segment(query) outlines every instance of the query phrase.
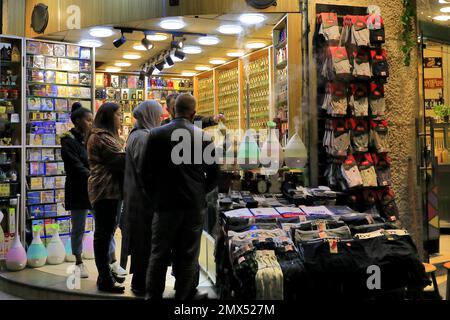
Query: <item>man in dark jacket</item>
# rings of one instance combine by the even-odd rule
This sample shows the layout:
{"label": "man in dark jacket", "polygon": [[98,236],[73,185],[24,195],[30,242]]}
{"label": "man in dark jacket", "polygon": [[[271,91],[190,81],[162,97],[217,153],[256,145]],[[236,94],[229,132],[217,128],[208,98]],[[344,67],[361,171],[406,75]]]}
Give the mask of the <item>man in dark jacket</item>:
{"label": "man in dark jacket", "polygon": [[200,129],[194,126],[192,122],[195,115],[196,102],[195,98],[188,94],[182,94],[177,99],[175,109],[176,117],[168,125],[153,130],[149,135],[142,164],[143,182],[151,198],[155,210],[152,229],[152,249],[147,279],[147,299],[161,299],[164,292],[167,266],[171,258],[176,269],[176,299],[181,300],[191,299],[195,296],[198,279],[198,260],[200,249],[200,242],[206,205],[206,194],[214,189],[217,185],[219,174],[219,168],[215,160],[214,147],[210,137]]}
{"label": "man in dark jacket", "polygon": [[[207,116],[207,117],[199,115],[195,115],[193,121],[196,122],[201,122],[202,124],[202,128],[205,129],[209,127],[216,126],[219,122],[220,120],[225,121],[225,117],[222,113],[217,116]],[[166,101],[167,109],[170,115],[170,118],[164,120],[161,124],[161,125],[165,125],[171,122],[171,120],[175,118],[175,102],[179,94],[170,94],[166,99]]]}

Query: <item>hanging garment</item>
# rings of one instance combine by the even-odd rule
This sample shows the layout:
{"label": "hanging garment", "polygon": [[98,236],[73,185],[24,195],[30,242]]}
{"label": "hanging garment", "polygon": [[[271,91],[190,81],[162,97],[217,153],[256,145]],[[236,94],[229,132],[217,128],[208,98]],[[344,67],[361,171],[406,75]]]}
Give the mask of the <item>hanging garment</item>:
{"label": "hanging garment", "polygon": [[371,56],[372,70],[373,76],[378,77],[384,79],[388,77],[389,77],[389,66],[387,60],[387,54],[386,50],[382,49],[375,49],[371,50]]}
{"label": "hanging garment", "polygon": [[319,33],[319,34],[323,36],[324,37],[326,41],[339,41],[341,36],[339,30],[338,20],[337,15],[336,13],[331,12],[329,13],[320,13],[318,19],[319,24],[320,22]]}
{"label": "hanging garment", "polygon": [[370,154],[365,154],[358,158],[360,159],[359,164],[359,168],[363,182],[363,186],[366,187],[376,187],[378,186],[377,181],[376,171],[375,170],[372,158],[371,158]]}
{"label": "hanging garment", "polygon": [[349,105],[352,111],[353,116],[358,117],[367,117],[369,114],[369,106],[368,93],[367,86],[363,83],[355,83],[350,86],[351,90],[351,94],[349,102]]}
{"label": "hanging garment", "polygon": [[368,28],[367,27],[367,17],[365,16],[354,16],[353,19],[353,24],[351,28],[351,44],[355,45],[359,47],[366,47],[370,46],[370,32]]}
{"label": "hanging garment", "polygon": [[385,114],[386,107],[384,93],[384,88],[383,84],[379,82],[374,81],[370,84],[370,88],[369,103],[372,116],[384,116]]}
{"label": "hanging garment", "polygon": [[372,75],[371,64],[370,66],[369,52],[363,49],[359,48],[358,50],[354,52],[353,67],[353,76],[359,80],[366,81],[371,79]]}
{"label": "hanging garment", "polygon": [[371,143],[372,147],[376,150],[377,153],[385,153],[389,152],[388,133],[388,124],[386,120],[371,120]]}
{"label": "hanging garment", "polygon": [[359,171],[358,165],[356,161],[353,156],[354,155],[348,155],[347,159],[344,161],[341,167],[341,172],[347,184],[348,188],[352,188],[359,187],[363,185],[363,180]]}
{"label": "hanging garment", "polygon": [[352,146],[353,151],[359,153],[364,153],[369,151],[369,130],[367,121],[363,119],[351,119],[350,121],[352,130],[352,134],[351,138]]}

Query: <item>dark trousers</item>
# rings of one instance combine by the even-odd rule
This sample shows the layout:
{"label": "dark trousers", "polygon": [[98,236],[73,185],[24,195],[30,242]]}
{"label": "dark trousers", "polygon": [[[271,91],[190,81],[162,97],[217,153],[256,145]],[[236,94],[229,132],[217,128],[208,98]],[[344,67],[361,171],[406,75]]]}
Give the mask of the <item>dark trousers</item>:
{"label": "dark trousers", "polygon": [[94,212],[95,220],[94,249],[96,266],[99,274],[97,284],[109,284],[113,282],[113,279],[110,268],[110,248],[117,225],[118,200],[102,200],[94,204],[95,214]]}
{"label": "dark trousers", "polygon": [[139,290],[145,291],[147,271],[148,269],[151,250],[152,225],[153,214],[148,216],[149,217],[145,223],[135,224],[131,231],[132,232],[130,244],[131,264],[131,273],[133,273],[132,282],[132,287]]}
{"label": "dark trousers", "polygon": [[198,262],[203,222],[204,222],[204,211],[174,211],[170,212],[155,212],[152,227],[152,249],[147,277],[147,298],[152,299],[162,299],[165,287],[167,268],[172,257],[174,269],[176,270],[176,292],[175,299],[180,300],[185,300],[192,297],[198,284],[199,267]]}

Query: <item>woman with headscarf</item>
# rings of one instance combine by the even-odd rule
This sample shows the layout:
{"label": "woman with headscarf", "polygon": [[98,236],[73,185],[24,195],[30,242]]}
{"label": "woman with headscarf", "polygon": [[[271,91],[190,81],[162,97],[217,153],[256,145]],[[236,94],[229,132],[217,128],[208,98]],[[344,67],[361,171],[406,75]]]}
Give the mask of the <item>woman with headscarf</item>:
{"label": "woman with headscarf", "polygon": [[139,169],[139,164],[142,160],[145,142],[148,135],[152,129],[160,126],[163,110],[160,104],[153,100],[142,102],[135,110],[133,115],[136,120],[136,124],[130,134],[127,142],[124,190],[124,214],[122,218],[122,240],[121,263],[122,267],[126,266],[128,256],[131,255],[131,268],[130,273],[133,273],[132,284],[132,291],[137,294],[145,294],[146,273],[151,249],[151,229],[153,214],[150,201],[148,196],[144,190]]}

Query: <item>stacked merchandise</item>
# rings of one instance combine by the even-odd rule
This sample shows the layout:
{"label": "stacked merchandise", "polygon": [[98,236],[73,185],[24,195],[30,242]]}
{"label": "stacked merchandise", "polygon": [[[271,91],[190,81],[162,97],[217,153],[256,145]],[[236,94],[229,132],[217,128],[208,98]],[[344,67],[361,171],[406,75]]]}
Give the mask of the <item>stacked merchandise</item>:
{"label": "stacked merchandise", "polygon": [[[246,80],[250,91],[250,120],[251,128],[256,130],[266,128],[266,124],[270,120],[269,107],[270,103],[269,72],[269,58],[267,54],[257,59],[248,63],[245,67],[245,74],[248,75]],[[244,107],[244,117],[247,118],[247,111]]]}
{"label": "stacked merchandise", "polygon": [[26,160],[27,165],[26,206],[28,231],[35,225],[41,225],[43,231],[41,235],[45,240],[50,239],[53,232],[52,224],[56,223],[60,225],[60,236],[70,236],[70,217],[64,206],[65,170],[61,155],[60,142],[61,136],[71,128],[70,116],[71,106],[74,102],[79,102],[87,109],[92,110],[92,82],[93,78],[92,49],[75,45],[28,40],[26,46],[27,97],[26,101],[27,121],[27,137]]}
{"label": "stacked merchandise", "polygon": [[132,112],[140,103],[144,101],[144,95],[145,83],[139,79],[139,77],[135,75],[127,75],[123,74],[119,75],[103,73],[96,74],[96,91],[95,95],[96,101],[96,110],[105,102],[114,102],[119,104],[122,108],[122,136],[127,137],[133,126],[132,119]]}
{"label": "stacked merchandise", "polygon": [[21,111],[22,107],[21,102],[21,93],[22,78],[21,74],[22,48],[22,41],[18,39],[4,37],[0,37],[0,146],[21,146]]}
{"label": "stacked merchandise", "polygon": [[218,71],[218,112],[224,114],[227,118],[226,124],[227,128],[233,130],[237,130],[240,128],[239,117],[239,77],[238,66],[230,69]]}
{"label": "stacked merchandise", "polygon": [[199,115],[208,116],[215,114],[215,109],[214,86],[214,80],[212,72],[210,77],[204,78],[198,80],[198,103],[197,112]]}
{"label": "stacked merchandise", "polygon": [[384,86],[389,76],[386,50],[381,46],[385,41],[383,20],[380,15],[358,16],[343,16],[343,26],[339,26],[339,21],[337,13],[328,12],[318,14],[315,41],[316,59],[318,67],[319,95],[319,105],[321,109],[320,124],[325,130],[321,149],[323,154],[318,156],[328,162],[319,164],[319,175],[324,178],[320,183],[326,184],[335,190],[346,191],[348,205],[361,212],[378,212],[391,222],[398,220],[398,213],[394,193],[390,187],[391,181],[388,133],[389,126],[385,116],[386,107]]}
{"label": "stacked merchandise", "polygon": [[[190,79],[180,79],[161,77],[152,77],[148,78],[147,91],[147,99],[152,99],[156,100],[164,107],[166,103],[166,99],[169,95],[177,93],[193,93],[193,81]],[[169,118],[170,116],[166,109],[164,116],[165,118]]]}
{"label": "stacked merchandise", "polygon": [[[339,298],[367,299],[382,298],[389,294],[396,293],[400,299],[404,297],[404,289],[422,290],[429,282],[415,246],[406,230],[399,229],[378,214],[359,213],[347,207],[333,205],[334,200],[324,202],[324,206],[286,206],[286,201],[277,196],[256,198],[256,204],[248,199],[248,194],[240,198],[235,195],[230,198],[222,197],[220,203],[223,209],[225,204],[230,210],[221,210],[220,230],[217,242],[216,255],[218,287],[222,299],[292,300],[309,299],[313,296],[324,295]],[[331,191],[323,188],[316,190],[304,190],[313,203],[322,203],[324,194],[332,200]],[[373,284],[381,290],[371,290],[367,283],[368,271],[378,267],[382,276],[379,282]],[[268,206],[253,208],[261,204]]]}

